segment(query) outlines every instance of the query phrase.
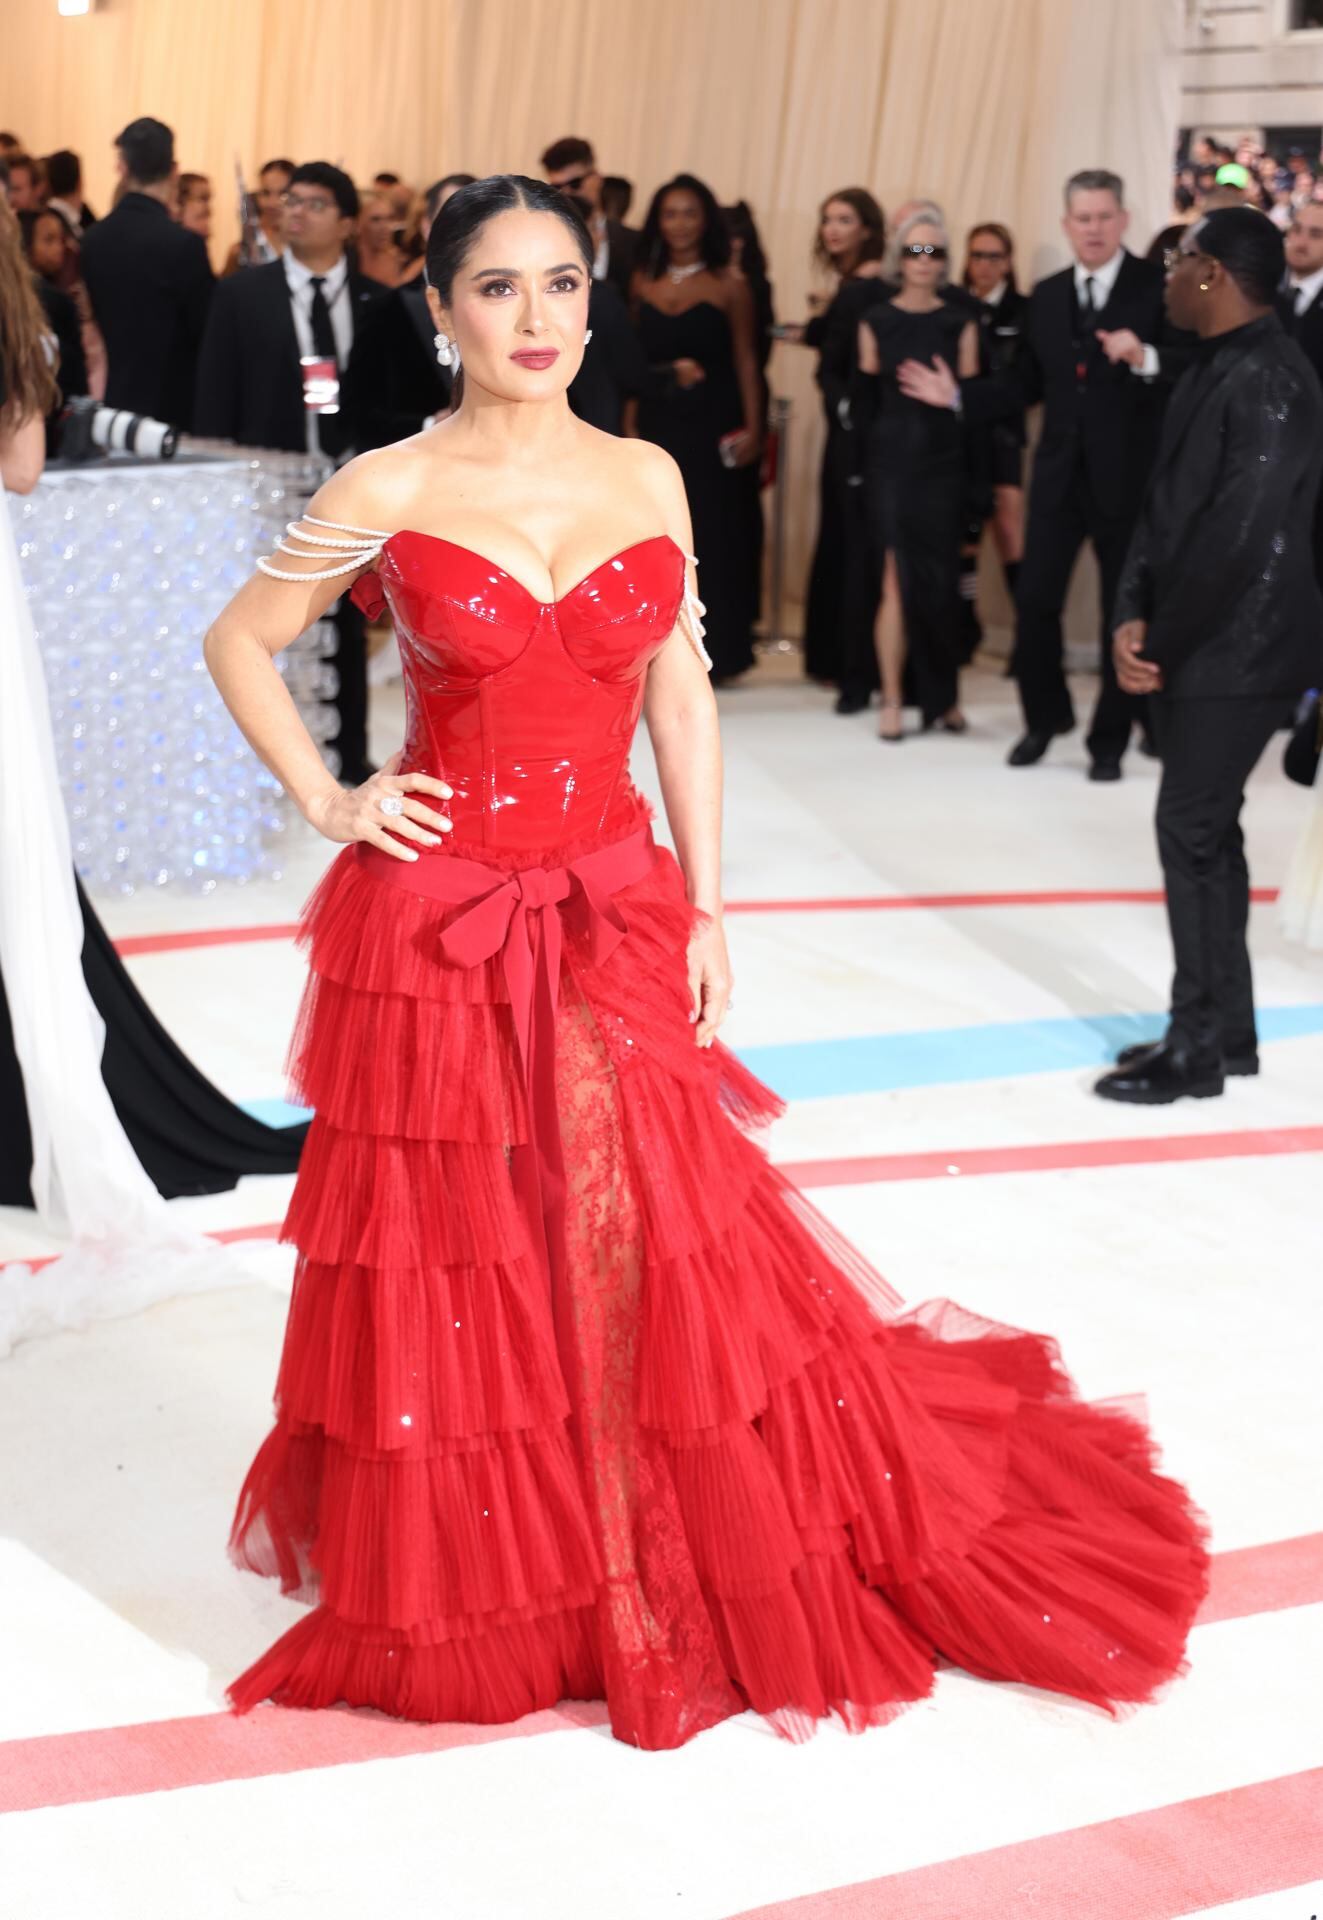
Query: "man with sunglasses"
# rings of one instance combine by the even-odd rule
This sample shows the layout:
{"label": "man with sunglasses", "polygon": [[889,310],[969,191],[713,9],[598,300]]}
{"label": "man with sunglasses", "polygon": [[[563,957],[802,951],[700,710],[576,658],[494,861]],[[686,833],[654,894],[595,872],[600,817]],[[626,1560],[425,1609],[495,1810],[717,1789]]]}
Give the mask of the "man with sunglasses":
{"label": "man with sunglasses", "polygon": [[1174,324],[1197,332],[1200,345],[1169,409],[1151,482],[1117,593],[1114,650],[1118,680],[1128,694],[1149,699],[1163,766],[1155,819],[1175,961],[1168,1030],[1160,1045],[1128,1047],[1095,1090],[1110,1100],[1147,1105],[1221,1094],[1225,1076],[1258,1073],[1257,1037],[1247,931],[1251,893],[1239,817],[1249,776],[1276,729],[1287,723],[1294,699],[1323,673],[1323,606],[1312,564],[1313,511],[1323,469],[1323,393],[1308,360],[1272,310],[1285,263],[1281,234],[1263,214],[1245,206],[1213,212],[1189,231],[1171,257],[1165,300]]}
{"label": "man with sunglasses", "polygon": [[1008,758],[1013,767],[1031,766],[1042,759],[1054,737],[1072,731],[1076,719],[1064,667],[1062,612],[1080,548],[1091,541],[1100,571],[1102,627],[1101,686],[1087,740],[1091,780],[1115,781],[1142,703],[1118,687],[1108,639],[1115,591],[1156,449],[1169,386],[1187,363],[1189,346],[1164,316],[1162,267],[1131,255],[1123,244],[1129,220],[1121,178],[1102,169],[1076,173],[1066,184],[1063,229],[1075,258],[1072,266],[1037,283],[1032,292],[1016,359],[1008,371],[957,384],[949,368],[906,363],[897,375],[904,392],[935,406],[963,405],[971,426],[985,426],[1042,402],[1045,416],[1033,464],[1024,556],[1018,577],[1015,666],[1026,730]]}
{"label": "man with sunglasses", "polygon": [[570,135],[553,142],[541,156],[541,164],[549,184],[570,195],[578,196],[587,201],[591,210],[589,225],[597,244],[592,278],[612,281],[623,299],[628,300],[638,238],[637,231],[608,216],[603,207],[603,177],[598,168],[590,142]]}

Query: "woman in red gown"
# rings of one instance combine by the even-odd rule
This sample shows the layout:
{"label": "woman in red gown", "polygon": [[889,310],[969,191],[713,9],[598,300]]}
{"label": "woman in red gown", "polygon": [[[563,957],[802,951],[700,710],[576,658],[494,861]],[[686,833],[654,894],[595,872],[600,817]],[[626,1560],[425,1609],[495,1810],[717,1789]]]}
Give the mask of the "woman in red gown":
{"label": "woman in red gown", "polygon": [[[457,342],[466,372],[462,405],[443,425],[343,468],[208,635],[209,663],[241,727],[314,824],[346,847],[313,897],[303,926],[312,975],[291,1059],[298,1092],[316,1111],[285,1230],[300,1254],[277,1390],[278,1418],[240,1493],[232,1554],[316,1605],[231,1687],[235,1706],[360,1704],[423,1720],[502,1722],[565,1699],[605,1698],[620,1739],[665,1749],[750,1706],[796,1737],[833,1710],[853,1729],[876,1723],[929,1692],[936,1661],[1110,1705],[1146,1699],[1177,1670],[1207,1575],[1202,1526],[1182,1487],[1157,1473],[1149,1434],[1121,1409],[1081,1403],[1050,1339],[985,1322],[947,1302],[902,1315],[885,1285],[744,1136],[778,1104],[714,1039],[730,997],[719,893],[719,746],[692,577],[684,493],[667,455],[583,426],[564,399],[583,350],[592,244],[571,207],[539,183],[502,175],[455,194],[431,229],[428,296],[445,353]],[[408,738],[392,769],[343,794],[322,767],[270,660],[349,583],[363,606],[390,608],[406,670]],[[657,847],[627,757],[645,711],[679,859]]]}

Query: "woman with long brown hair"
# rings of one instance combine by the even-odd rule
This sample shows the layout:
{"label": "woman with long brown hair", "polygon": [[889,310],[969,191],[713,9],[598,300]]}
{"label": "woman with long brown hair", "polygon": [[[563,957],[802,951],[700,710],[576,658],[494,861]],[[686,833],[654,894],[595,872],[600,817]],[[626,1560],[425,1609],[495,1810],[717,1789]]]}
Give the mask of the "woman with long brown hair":
{"label": "woman with long brown hair", "polygon": [[53,345],[23,247],[18,223],[7,202],[0,195],[0,470],[5,491],[27,493],[40,477],[45,457],[44,419],[55,402],[57,390],[53,367]]}
{"label": "woman with long brown hair", "polygon": [[818,308],[804,328],[791,336],[818,350],[817,380],[823,399],[827,431],[820,473],[818,530],[806,601],[804,641],[804,670],[811,679],[841,685],[845,663],[844,639],[851,602],[848,586],[851,566],[861,557],[865,543],[855,489],[851,487],[848,402],[858,323],[866,306],[881,295],[881,263],[887,237],[882,207],[865,187],[847,187],[829,195],[822,203],[813,254],[816,267],[836,278],[830,295],[810,296],[810,306]]}

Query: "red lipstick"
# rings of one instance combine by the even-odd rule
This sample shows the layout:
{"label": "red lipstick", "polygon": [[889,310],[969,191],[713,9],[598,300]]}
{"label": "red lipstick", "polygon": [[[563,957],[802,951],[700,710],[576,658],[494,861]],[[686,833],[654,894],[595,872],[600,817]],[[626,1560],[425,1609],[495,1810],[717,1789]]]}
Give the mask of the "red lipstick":
{"label": "red lipstick", "polygon": [[532,370],[546,370],[559,358],[559,349],[550,348],[538,350],[522,350],[514,353],[509,357],[515,362]]}

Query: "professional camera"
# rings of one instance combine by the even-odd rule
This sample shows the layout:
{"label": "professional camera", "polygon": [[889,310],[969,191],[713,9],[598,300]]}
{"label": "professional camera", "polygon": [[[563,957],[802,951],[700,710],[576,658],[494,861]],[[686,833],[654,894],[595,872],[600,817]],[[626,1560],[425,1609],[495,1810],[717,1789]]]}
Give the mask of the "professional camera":
{"label": "professional camera", "polygon": [[109,452],[126,452],[144,459],[170,460],[176,452],[179,436],[178,429],[147,417],[107,407],[86,396],[70,398],[61,413],[57,450],[59,459],[72,463],[82,463]]}

